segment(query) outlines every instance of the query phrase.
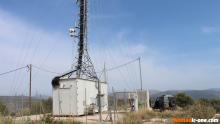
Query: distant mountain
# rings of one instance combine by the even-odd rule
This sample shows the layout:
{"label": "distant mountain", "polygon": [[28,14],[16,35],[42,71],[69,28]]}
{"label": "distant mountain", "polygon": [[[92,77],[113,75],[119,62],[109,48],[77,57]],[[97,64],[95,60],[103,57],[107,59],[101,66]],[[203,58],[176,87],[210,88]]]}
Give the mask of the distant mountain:
{"label": "distant mountain", "polygon": [[217,88],[212,88],[214,89],[200,90],[171,90],[163,91],[152,94],[149,95],[154,98],[155,98],[161,95],[167,94],[176,95],[178,93],[183,93],[181,92],[185,93],[190,96],[194,99],[198,99],[202,98],[209,99],[219,99],[220,101],[220,87],[219,89]]}
{"label": "distant mountain", "polygon": [[210,89],[207,90],[219,91],[220,91],[220,88],[212,88]]}
{"label": "distant mountain", "polygon": [[160,93],[162,91],[156,90],[149,90],[150,95],[154,95]]}

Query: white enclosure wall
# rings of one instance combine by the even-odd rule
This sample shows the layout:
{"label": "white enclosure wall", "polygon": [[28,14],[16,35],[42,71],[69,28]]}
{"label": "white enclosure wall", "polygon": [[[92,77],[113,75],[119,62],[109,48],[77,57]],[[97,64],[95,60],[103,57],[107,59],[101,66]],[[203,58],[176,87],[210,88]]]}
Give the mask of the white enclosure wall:
{"label": "white enclosure wall", "polygon": [[[87,105],[88,106],[93,103],[97,105],[97,101],[98,87],[98,83],[96,82],[85,80],[77,79],[77,88],[78,86],[77,92],[78,96],[77,97],[78,114],[80,115],[84,114],[85,104],[86,101]],[[108,104],[107,97],[107,84],[105,83],[100,83],[101,85],[101,94],[105,94],[104,95],[101,99],[102,111],[107,111],[108,106],[107,102]],[[96,107],[95,111],[98,112],[98,107]],[[85,93],[86,91],[86,95]]]}
{"label": "white enclosure wall", "polygon": [[[53,115],[57,116],[61,116],[76,115],[74,116],[80,115],[84,115],[86,106],[88,106],[92,104],[95,104],[96,106],[95,111],[98,112],[97,101],[98,88],[98,84],[97,82],[81,79],[61,79],[59,82],[60,85],[58,87],[54,87],[53,90]],[[107,111],[108,109],[108,101],[107,97],[108,95],[107,88],[107,84],[105,83],[100,83],[101,85],[101,94],[103,94],[103,96],[101,99],[102,111]]]}
{"label": "white enclosure wall", "polygon": [[75,80],[65,79],[67,80],[62,80],[58,83],[60,83],[60,86],[55,88],[53,88],[53,115],[74,115],[72,114],[77,113],[77,109],[76,102],[77,104],[76,95],[77,97],[76,91],[77,87],[75,82],[76,82]]}

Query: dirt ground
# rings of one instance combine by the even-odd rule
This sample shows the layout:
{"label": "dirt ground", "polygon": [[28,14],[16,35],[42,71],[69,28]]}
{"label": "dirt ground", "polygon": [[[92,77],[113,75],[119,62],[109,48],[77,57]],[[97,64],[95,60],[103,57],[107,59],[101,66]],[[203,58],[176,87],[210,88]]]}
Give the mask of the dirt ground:
{"label": "dirt ground", "polygon": [[[93,115],[84,116],[74,117],[54,117],[54,120],[74,120],[78,122],[86,123],[87,122],[89,124],[97,124],[99,121],[99,114],[95,114]],[[18,117],[17,116],[15,120],[25,120],[29,119],[35,121],[39,120],[45,115],[41,114],[39,115],[34,115],[28,116]],[[102,123],[105,124],[111,124],[110,117],[109,119],[109,114],[105,113],[103,113],[102,116]],[[115,119],[118,120],[122,118],[123,117],[123,113],[117,113],[119,114],[115,115]],[[114,116],[112,113],[112,120],[114,120]]]}
{"label": "dirt ground", "polygon": [[[78,122],[86,123],[87,122],[89,124],[95,124],[99,123],[99,114],[95,114],[93,115],[84,116],[74,117],[54,117],[55,120],[74,120]],[[161,124],[167,124],[169,120],[168,119],[154,118],[153,118],[149,121],[151,122],[144,122],[144,124],[156,124],[154,123]],[[35,121],[35,120],[39,120],[44,116],[42,115],[32,115],[30,116],[16,117],[16,120],[25,120],[29,119]],[[103,113],[102,116],[102,124],[111,124],[110,117],[109,119],[109,114],[105,113]],[[124,113],[118,113],[115,117],[116,121],[122,119]],[[216,114],[214,118],[220,118],[220,114]],[[112,120],[114,120],[114,116],[112,113]]]}

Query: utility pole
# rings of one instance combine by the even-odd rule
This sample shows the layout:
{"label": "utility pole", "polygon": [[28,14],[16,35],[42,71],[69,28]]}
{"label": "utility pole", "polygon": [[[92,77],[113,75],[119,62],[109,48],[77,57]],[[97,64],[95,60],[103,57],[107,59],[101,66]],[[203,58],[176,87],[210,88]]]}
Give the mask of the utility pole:
{"label": "utility pole", "polygon": [[112,88],[113,98],[114,112],[113,124],[116,124],[116,96],[113,86]]}
{"label": "utility pole", "polygon": [[138,58],[139,64],[139,72],[140,78],[141,88],[141,92],[143,90],[142,85],[142,76],[141,63],[141,58],[140,57]]}
{"label": "utility pole", "polygon": [[98,78],[98,101],[99,105],[98,103],[99,110],[98,108],[99,116],[99,120],[101,124],[102,122],[102,113],[101,100],[101,91],[100,80]]}
{"label": "utility pole", "polygon": [[86,113],[85,112],[86,118],[86,124],[87,124],[87,116],[88,112],[87,105],[87,96],[86,87],[85,89],[85,101]]}
{"label": "utility pole", "polygon": [[104,62],[104,70],[103,68],[104,74],[104,82],[107,83],[107,75],[106,71],[107,73],[106,68],[106,64]]}
{"label": "utility pole", "polygon": [[[23,101],[23,93],[22,96],[22,110],[24,110]],[[22,113],[22,118],[23,116],[23,111]]]}
{"label": "utility pole", "polygon": [[31,97],[33,96],[31,94],[32,90],[31,92],[32,86],[32,65],[30,63],[29,68],[29,108],[31,112],[31,101],[32,101]]}

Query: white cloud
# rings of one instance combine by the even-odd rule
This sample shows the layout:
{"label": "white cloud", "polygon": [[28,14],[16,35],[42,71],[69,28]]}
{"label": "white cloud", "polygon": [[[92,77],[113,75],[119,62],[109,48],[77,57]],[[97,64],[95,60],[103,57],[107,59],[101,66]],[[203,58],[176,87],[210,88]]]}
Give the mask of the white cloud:
{"label": "white cloud", "polygon": [[[57,55],[60,57],[59,53],[61,53],[72,50],[71,46],[68,46],[67,42],[69,43],[68,39],[58,32],[51,32],[38,27],[33,25],[2,10],[0,10],[0,23],[1,31],[0,29],[1,49],[1,53],[5,53],[0,55],[3,56],[12,56],[14,57],[9,57],[10,61],[18,62],[17,61],[17,59],[22,59],[20,58],[16,58],[17,56],[20,57],[19,54],[26,54],[27,59],[21,64],[27,64],[34,60],[29,60],[31,59],[35,59],[34,63],[41,63],[41,59],[45,58],[49,51],[50,52],[56,52],[56,56]],[[60,49],[62,49],[60,52],[57,52]],[[37,53],[36,57],[33,55]],[[63,43],[59,41],[63,41],[65,43]],[[62,48],[67,48],[66,50]],[[58,61],[53,61],[56,62]]]}
{"label": "white cloud", "polygon": [[[1,26],[0,35],[0,54],[1,62],[0,67],[2,72],[32,63],[32,64],[40,66],[44,68],[51,68],[59,72],[66,70],[71,64],[72,56],[69,54],[64,57],[65,53],[71,53],[72,51],[71,42],[61,34],[58,32],[51,32],[38,27],[31,24],[3,10],[0,10],[0,28]],[[7,89],[12,89],[12,87],[17,87],[21,82],[23,85],[28,83],[27,77],[22,78],[22,75],[28,72],[21,72],[6,76],[4,80],[0,80],[0,82],[8,82],[6,87],[4,89],[8,90],[1,90],[0,94],[10,94],[10,90]],[[33,84],[34,88],[33,93],[37,90],[39,91],[43,88],[47,87],[47,90],[43,90],[42,93],[49,94],[50,84],[51,80],[53,76],[50,73],[49,75],[45,73],[41,74],[42,73],[36,73],[36,77],[40,76],[45,77],[44,80],[35,78]],[[24,89],[18,89],[12,93],[19,92],[21,93]],[[10,78],[14,80],[13,82]]]}
{"label": "white cloud", "polygon": [[[163,63],[163,58],[167,58],[172,64],[172,59],[167,55],[149,47],[142,42],[147,40],[143,36],[136,41],[131,42],[125,32],[120,31],[117,36],[111,36],[111,38],[107,38],[105,42],[117,41],[116,45],[107,46],[95,45],[90,48],[90,54],[95,66],[99,72],[103,67],[105,61],[107,68],[113,67],[134,59],[140,56],[142,57],[143,84],[144,88],[159,89],[202,89],[220,86],[215,83],[220,81],[218,77],[219,70],[213,71],[213,67],[211,68],[207,65],[200,65],[197,63],[190,65],[186,65],[168,66]],[[68,36],[63,33],[56,32],[52,32],[38,26],[35,26],[13,15],[2,10],[0,10],[0,56],[1,62],[0,67],[2,72],[28,64],[32,63],[57,72],[64,72],[70,68],[72,62],[73,56],[72,40]],[[114,71],[108,73],[109,87],[113,86],[117,89],[125,90],[123,89],[133,89],[140,88],[138,64],[137,62],[118,70]],[[34,69],[33,86],[34,88],[33,93],[37,92],[43,94],[51,94],[51,86],[50,82],[54,75],[41,72],[41,74]],[[11,88],[13,87],[17,87],[21,84],[27,88],[28,81],[27,76],[24,80],[20,77],[23,75],[17,73],[16,75],[13,74],[0,79],[0,83],[5,82],[9,82],[4,84],[5,88],[0,90],[0,94],[10,94]],[[215,29],[204,28],[203,32],[210,32]],[[19,88],[12,93],[24,91],[24,88],[20,90]],[[25,75],[27,74],[26,70],[21,74]],[[15,79],[15,84],[13,81]]]}

